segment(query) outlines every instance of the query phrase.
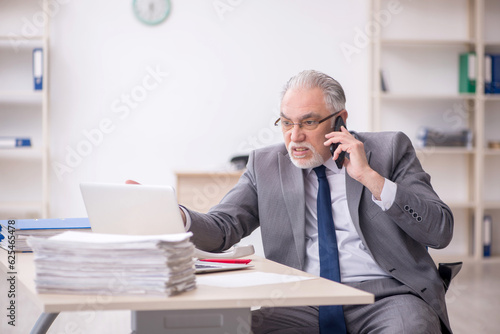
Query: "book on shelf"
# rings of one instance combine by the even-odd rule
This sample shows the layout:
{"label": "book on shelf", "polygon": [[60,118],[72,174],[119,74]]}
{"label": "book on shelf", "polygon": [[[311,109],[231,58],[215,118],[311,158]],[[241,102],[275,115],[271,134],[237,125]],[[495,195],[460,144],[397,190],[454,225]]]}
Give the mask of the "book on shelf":
{"label": "book on shelf", "polygon": [[16,148],[27,147],[31,147],[31,140],[30,138],[22,137],[16,137],[0,136],[0,149],[7,148]]}
{"label": "book on shelf", "polygon": [[42,90],[43,88],[43,49],[41,48],[34,48],[33,51],[33,70],[34,90]]}
{"label": "book on shelf", "polygon": [[427,127],[422,127],[419,131],[417,137],[417,142],[418,146],[423,148],[430,147],[457,147],[472,148],[472,131],[467,129],[451,130],[444,130],[434,129]]}
{"label": "book on shelf", "polygon": [[461,53],[459,56],[459,93],[475,93],[476,89],[476,55],[472,51],[467,53]]}
{"label": "book on shelf", "polygon": [[385,93],[386,92],[390,91],[389,90],[387,83],[386,72],[384,70],[380,70],[380,90]]}
{"label": "book on shelf", "polygon": [[60,219],[22,219],[0,220],[0,248],[7,250],[12,250],[18,252],[30,252],[31,248],[27,244],[28,236],[50,237],[66,231],[76,230],[81,231],[90,231],[90,223],[88,218],[62,218]]}
{"label": "book on shelf", "polygon": [[196,287],[196,282],[193,256],[195,249],[190,239],[192,232],[174,234],[154,235],[124,235],[74,232],[66,232],[50,238],[29,237],[28,243],[33,249],[35,256],[35,288],[40,293],[85,294],[134,295],[157,295],[168,296],[191,290]]}
{"label": "book on shelf", "polygon": [[485,94],[500,94],[500,54],[485,54],[485,60],[484,64],[485,68]]}
{"label": "book on shelf", "polygon": [[492,224],[492,217],[489,215],[485,215],[483,219],[483,256],[486,257],[490,257],[491,255],[491,244]]}

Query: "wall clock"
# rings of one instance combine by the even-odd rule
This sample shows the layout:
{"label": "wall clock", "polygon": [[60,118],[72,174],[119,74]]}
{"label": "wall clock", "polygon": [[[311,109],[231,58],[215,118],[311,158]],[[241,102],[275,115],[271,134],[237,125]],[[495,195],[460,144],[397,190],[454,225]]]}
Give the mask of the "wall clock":
{"label": "wall clock", "polygon": [[133,0],[132,4],[134,13],[137,18],[142,22],[149,25],[156,25],[162,22],[166,19],[169,14],[171,9],[171,5],[170,0]]}

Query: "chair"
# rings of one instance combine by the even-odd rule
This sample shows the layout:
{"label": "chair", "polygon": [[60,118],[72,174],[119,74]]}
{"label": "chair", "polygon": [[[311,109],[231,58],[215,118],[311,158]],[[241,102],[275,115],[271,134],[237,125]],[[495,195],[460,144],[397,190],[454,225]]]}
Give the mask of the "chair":
{"label": "chair", "polygon": [[451,263],[440,263],[439,262],[438,271],[444,283],[445,288],[445,292],[447,291],[451,283],[451,280],[458,274],[462,267],[463,263],[464,262],[455,262]]}

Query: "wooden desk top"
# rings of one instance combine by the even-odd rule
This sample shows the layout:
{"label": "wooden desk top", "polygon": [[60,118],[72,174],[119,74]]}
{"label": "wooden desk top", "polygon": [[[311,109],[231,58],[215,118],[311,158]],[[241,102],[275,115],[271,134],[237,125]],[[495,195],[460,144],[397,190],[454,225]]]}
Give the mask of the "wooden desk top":
{"label": "wooden desk top", "polygon": [[[45,313],[54,313],[66,311],[113,310],[162,310],[232,308],[248,308],[256,306],[289,306],[312,305],[349,304],[364,304],[373,303],[374,299],[373,295],[341,284],[320,278],[294,282],[256,286],[244,288],[224,288],[200,285],[194,290],[170,297],[114,296],[104,292],[100,295],[74,295],[40,294],[36,292],[34,280],[35,274],[35,267],[33,261],[34,253],[17,253],[15,263],[16,280],[25,286],[27,291],[31,294],[29,298],[33,299]],[[207,274],[211,275],[228,275],[256,271],[276,273],[287,275],[312,276],[306,273],[268,260],[260,257],[253,257],[254,268],[229,272]],[[0,270],[3,276],[13,270],[8,270],[7,252],[0,250]]]}

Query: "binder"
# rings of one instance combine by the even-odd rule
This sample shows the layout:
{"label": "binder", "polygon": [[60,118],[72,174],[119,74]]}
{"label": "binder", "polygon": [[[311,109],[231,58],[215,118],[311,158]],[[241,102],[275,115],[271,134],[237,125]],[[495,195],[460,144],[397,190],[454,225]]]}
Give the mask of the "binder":
{"label": "binder", "polygon": [[472,131],[468,129],[461,129],[444,131],[442,130],[429,128],[427,127],[421,127],[417,135],[418,145],[420,147],[465,147],[472,148]]}
{"label": "binder", "polygon": [[500,94],[500,54],[485,54],[485,94]]}
{"label": "binder", "polygon": [[30,138],[26,138],[6,137],[0,137],[0,149],[5,148],[29,147],[31,146],[31,140]]}
{"label": "binder", "polygon": [[26,230],[30,230],[34,231],[38,230],[57,229],[90,229],[90,223],[88,218],[56,218],[54,219],[22,219],[0,220],[0,232],[3,230],[8,230],[9,228],[13,228],[18,231]]}
{"label": "binder", "polygon": [[43,88],[43,49],[41,48],[36,48],[34,49],[33,50],[33,72],[34,86],[34,90],[42,90]]}
{"label": "binder", "polygon": [[492,217],[488,215],[485,215],[483,219],[483,256],[486,257],[490,257],[491,255],[491,243],[492,223]]}
{"label": "binder", "polygon": [[31,236],[50,237],[66,231],[78,230],[79,231],[91,231],[91,227],[88,218],[62,218],[60,219],[22,219],[0,220],[0,249],[4,249],[8,251],[23,252],[31,252],[31,248],[27,244],[27,239]]}
{"label": "binder", "polygon": [[461,53],[459,56],[459,93],[475,93],[476,89],[476,55],[472,51],[468,53]]}

